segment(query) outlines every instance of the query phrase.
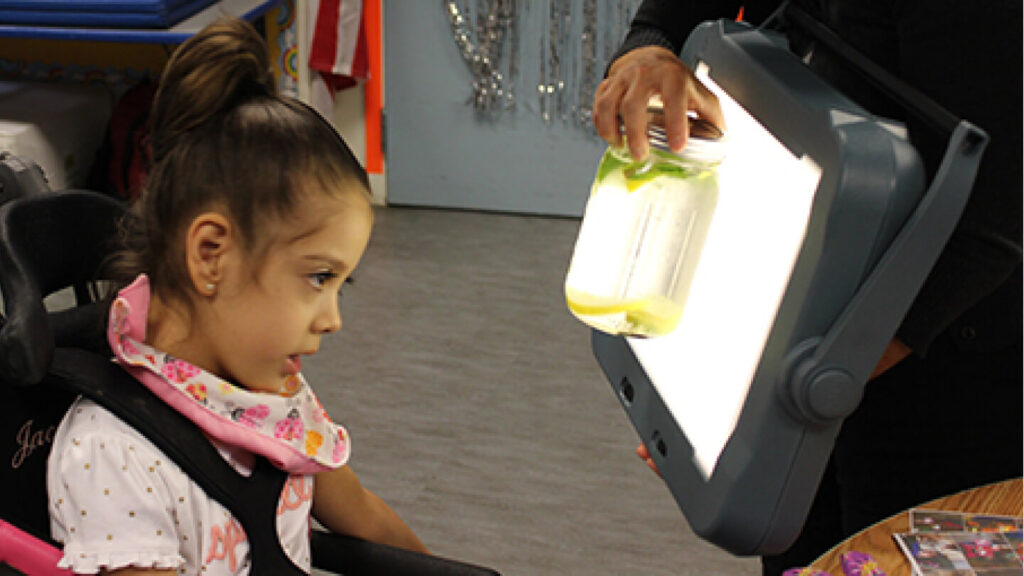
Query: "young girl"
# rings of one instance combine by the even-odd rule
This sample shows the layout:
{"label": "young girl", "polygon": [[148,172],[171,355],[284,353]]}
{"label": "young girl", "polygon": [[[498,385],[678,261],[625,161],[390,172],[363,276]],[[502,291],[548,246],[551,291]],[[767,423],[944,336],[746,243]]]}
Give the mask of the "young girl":
{"label": "young girl", "polygon": [[[277,529],[285,551],[296,565],[310,571],[310,514],[332,531],[424,552],[424,545],[387,505],[363,487],[348,466],[349,440],[343,428],[331,422],[300,373],[302,357],[316,353],[322,337],[340,329],[339,290],[358,263],[368,242],[372,221],[366,174],[333,129],[306,105],[276,95],[265,43],[251,26],[239,20],[225,19],[210,25],[180,47],[167,64],[152,111],[151,170],[120,264],[131,275],[111,307],[108,337],[117,360],[136,379],[200,427],[232,467],[247,475],[258,454],[290,473],[278,507]],[[89,400],[79,399],[59,427],[47,469],[52,533],[65,547],[60,565],[77,573],[158,574],[248,574],[249,547],[239,523],[142,435]]]}

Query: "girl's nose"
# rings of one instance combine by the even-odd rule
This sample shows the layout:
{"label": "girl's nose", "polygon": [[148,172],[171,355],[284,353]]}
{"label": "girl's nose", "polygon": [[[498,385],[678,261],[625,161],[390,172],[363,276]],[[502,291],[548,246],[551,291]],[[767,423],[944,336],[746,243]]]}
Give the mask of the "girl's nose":
{"label": "girl's nose", "polygon": [[331,298],[330,303],[326,304],[314,322],[313,329],[315,333],[322,334],[327,334],[336,332],[341,328],[342,322],[340,311],[339,303],[337,298]]}

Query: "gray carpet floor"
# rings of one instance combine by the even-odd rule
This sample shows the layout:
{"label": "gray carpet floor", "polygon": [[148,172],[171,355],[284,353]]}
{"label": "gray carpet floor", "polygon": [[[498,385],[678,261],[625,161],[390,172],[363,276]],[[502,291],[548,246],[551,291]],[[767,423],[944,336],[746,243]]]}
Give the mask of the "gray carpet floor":
{"label": "gray carpet floor", "polygon": [[588,330],[571,316],[564,303],[562,286],[579,220],[388,207],[378,209],[371,245],[343,298],[342,332],[325,340],[320,353],[305,364],[305,373],[333,417],[346,425],[353,438],[352,466],[365,485],[389,502],[435,553],[494,568],[506,575],[759,575],[757,559],[735,557],[695,537],[663,483],[634,454],[638,439],[592,355]]}

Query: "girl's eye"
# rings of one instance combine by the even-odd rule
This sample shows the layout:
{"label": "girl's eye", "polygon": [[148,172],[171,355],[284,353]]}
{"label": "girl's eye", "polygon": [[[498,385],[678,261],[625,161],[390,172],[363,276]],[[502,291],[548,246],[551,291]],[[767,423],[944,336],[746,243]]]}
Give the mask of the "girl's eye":
{"label": "girl's eye", "polygon": [[317,289],[322,289],[326,283],[338,276],[337,273],[330,271],[321,271],[309,275],[309,281],[312,286]]}

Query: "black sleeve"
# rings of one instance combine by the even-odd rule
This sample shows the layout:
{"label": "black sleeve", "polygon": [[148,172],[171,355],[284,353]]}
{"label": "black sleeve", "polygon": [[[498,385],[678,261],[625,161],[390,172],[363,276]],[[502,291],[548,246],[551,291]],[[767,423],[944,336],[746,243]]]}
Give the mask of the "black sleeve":
{"label": "black sleeve", "polygon": [[665,47],[677,54],[681,51],[684,41],[694,27],[705,21],[736,17],[743,2],[739,0],[645,0],[638,9],[624,41],[609,63],[613,62],[627,52],[636,48],[653,45]]}

